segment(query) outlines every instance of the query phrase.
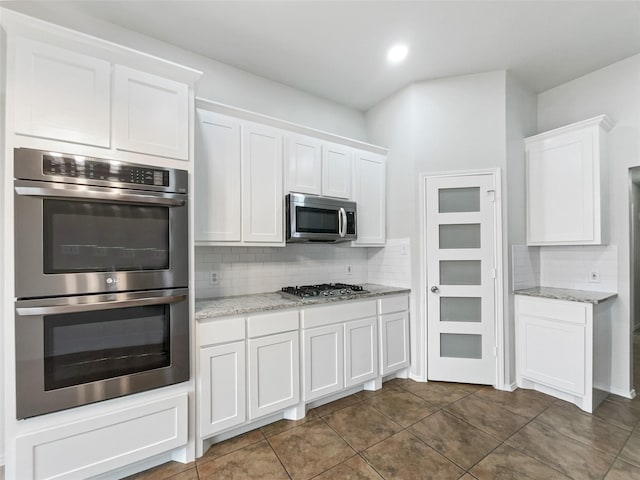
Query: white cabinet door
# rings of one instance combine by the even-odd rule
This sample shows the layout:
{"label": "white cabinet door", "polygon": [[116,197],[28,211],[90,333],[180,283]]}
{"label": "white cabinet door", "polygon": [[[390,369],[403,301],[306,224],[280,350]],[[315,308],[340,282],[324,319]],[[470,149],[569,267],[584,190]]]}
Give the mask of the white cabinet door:
{"label": "white cabinet door", "polygon": [[591,305],[577,302],[571,302],[519,296],[515,295],[516,315],[517,378],[520,386],[523,378],[575,395],[582,396],[586,393],[586,379],[587,365],[591,365],[592,353],[592,337],[588,334],[591,315]]}
{"label": "white cabinet door", "polygon": [[310,401],[344,389],[343,327],[342,323],[327,326],[303,330],[303,350],[302,354],[303,362],[303,401]]}
{"label": "white cabinet door", "polygon": [[345,387],[361,384],[378,376],[378,352],[377,319],[374,317],[360,320],[348,322],[344,325],[345,332],[344,336],[345,380]]}
{"label": "white cabinet door", "polygon": [[605,165],[600,157],[603,152],[602,146],[604,129],[610,128],[606,117],[597,117],[591,120],[582,122],[531,137],[526,140],[527,196],[527,241],[529,245],[553,245],[600,244],[605,243],[606,232],[602,231],[602,190],[605,185],[601,172]]}
{"label": "white cabinet door", "polygon": [[15,64],[15,127],[16,133],[102,147],[110,147],[110,75],[111,71],[109,62],[24,38],[18,37]]}
{"label": "white cabinet door", "polygon": [[347,147],[335,144],[324,144],[322,147],[322,195],[348,199],[351,195],[351,182],[352,160],[353,155],[352,150]]}
{"label": "white cabinet door", "polygon": [[114,91],[114,144],[117,149],[185,160],[189,159],[189,97],[187,85],[144,72],[118,65],[115,68]]}
{"label": "white cabinet door", "polygon": [[385,167],[386,162],[385,157],[377,154],[361,151],[356,151],[355,155],[354,178],[354,199],[357,203],[357,240],[352,243],[357,246],[384,245],[386,240],[385,219],[386,206]]}
{"label": "white cabinet door", "polygon": [[284,243],[283,218],[283,173],[282,134],[279,129],[248,123],[242,125],[242,205],[243,241],[261,243]]}
{"label": "white cabinet door", "polygon": [[235,119],[198,108],[196,114],[195,161],[194,181],[195,185],[195,241],[241,241],[241,169],[240,146],[240,122]]}
{"label": "white cabinet door", "polygon": [[295,331],[248,340],[249,383],[248,381],[249,418],[254,419],[280,410],[299,403],[299,335],[297,330]]}
{"label": "white cabinet door", "polygon": [[203,438],[244,422],[246,418],[245,400],[246,396],[245,379],[245,341],[223,345],[208,347],[200,349],[200,379],[201,383],[198,408],[199,414],[200,437]]}
{"label": "white cabinet door", "polygon": [[404,311],[380,316],[379,330],[380,338],[380,374],[383,376],[409,366],[409,332],[408,311]]}
{"label": "white cabinet door", "polygon": [[286,192],[292,192],[321,195],[322,158],[321,142],[314,138],[303,136],[288,136],[286,140],[285,165],[285,178]]}

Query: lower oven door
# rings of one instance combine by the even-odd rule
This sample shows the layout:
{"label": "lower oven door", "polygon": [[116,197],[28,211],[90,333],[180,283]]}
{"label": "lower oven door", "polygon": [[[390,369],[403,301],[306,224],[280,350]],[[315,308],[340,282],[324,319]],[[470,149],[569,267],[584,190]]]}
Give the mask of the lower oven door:
{"label": "lower oven door", "polygon": [[15,311],[17,407],[17,418],[21,419],[182,382],[189,380],[189,324],[188,289],[163,290],[16,301]]}

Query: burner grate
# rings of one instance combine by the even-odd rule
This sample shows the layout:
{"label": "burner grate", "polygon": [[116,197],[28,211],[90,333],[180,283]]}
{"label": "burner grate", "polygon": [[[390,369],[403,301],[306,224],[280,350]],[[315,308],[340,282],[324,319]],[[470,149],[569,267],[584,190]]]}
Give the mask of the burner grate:
{"label": "burner grate", "polygon": [[281,291],[302,298],[308,298],[322,296],[328,297],[331,296],[341,296],[354,294],[367,293],[362,286],[340,283],[324,283],[324,284],[282,287]]}

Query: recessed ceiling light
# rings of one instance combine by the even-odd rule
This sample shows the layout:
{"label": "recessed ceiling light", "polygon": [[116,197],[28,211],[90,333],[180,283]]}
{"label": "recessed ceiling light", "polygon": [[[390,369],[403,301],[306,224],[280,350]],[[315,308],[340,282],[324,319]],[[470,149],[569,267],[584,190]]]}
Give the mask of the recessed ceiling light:
{"label": "recessed ceiling light", "polygon": [[387,58],[389,62],[394,63],[398,63],[405,59],[408,53],[408,46],[403,44],[399,44],[390,48],[387,53]]}

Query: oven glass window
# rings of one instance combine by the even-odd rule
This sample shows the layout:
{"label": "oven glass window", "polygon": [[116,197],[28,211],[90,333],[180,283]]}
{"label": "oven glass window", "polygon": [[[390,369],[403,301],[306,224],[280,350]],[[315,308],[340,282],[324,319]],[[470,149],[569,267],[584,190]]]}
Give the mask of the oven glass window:
{"label": "oven glass window", "polygon": [[307,207],[296,207],[296,231],[303,233],[322,233],[337,234],[339,231],[339,225],[338,212],[335,210],[331,210]]}
{"label": "oven glass window", "polygon": [[169,208],[163,207],[43,199],[44,259],[44,274],[61,273],[122,271],[145,270],[160,270],[169,268]]}
{"label": "oven glass window", "polygon": [[169,366],[170,362],[170,332],[169,319],[170,305],[154,305],[150,306],[44,316],[44,358],[45,390],[52,390]]}

